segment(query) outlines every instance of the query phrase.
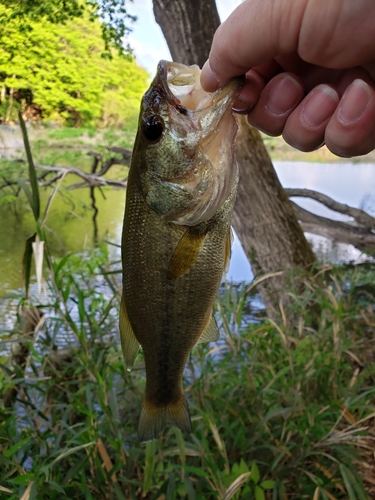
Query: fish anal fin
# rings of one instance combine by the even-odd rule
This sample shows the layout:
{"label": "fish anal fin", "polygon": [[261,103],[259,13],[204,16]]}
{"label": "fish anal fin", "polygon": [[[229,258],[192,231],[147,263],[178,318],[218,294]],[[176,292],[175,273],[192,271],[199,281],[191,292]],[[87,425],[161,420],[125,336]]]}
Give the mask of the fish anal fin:
{"label": "fish anal fin", "polygon": [[140,344],[136,338],[131,325],[128,315],[124,299],[123,296],[121,300],[120,317],[120,335],[123,354],[127,368],[130,371],[134,364],[135,359],[138,353]]}
{"label": "fish anal fin", "polygon": [[212,316],[203,332],[199,338],[197,342],[197,344],[207,342],[216,342],[219,338],[219,331],[215,318]]}
{"label": "fish anal fin", "polygon": [[175,279],[185,274],[194,264],[202,247],[206,233],[196,233],[189,228],[184,234],[178,243],[170,260],[168,270],[168,279]]}
{"label": "fish anal fin", "polygon": [[230,227],[226,238],[225,247],[224,268],[224,274],[228,273],[231,256],[231,250],[233,242],[233,232],[231,227]]}
{"label": "fish anal fin", "polygon": [[189,410],[186,398],[183,394],[177,403],[171,403],[162,407],[158,407],[148,403],[146,398],[143,399],[138,428],[138,436],[141,442],[146,442],[155,439],[163,430],[168,425],[175,426],[188,433],[191,433],[191,423]]}

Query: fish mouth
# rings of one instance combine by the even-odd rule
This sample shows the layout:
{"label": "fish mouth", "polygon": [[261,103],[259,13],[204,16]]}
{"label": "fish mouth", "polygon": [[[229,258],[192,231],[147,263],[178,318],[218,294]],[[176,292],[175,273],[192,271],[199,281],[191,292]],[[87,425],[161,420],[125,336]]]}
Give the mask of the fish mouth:
{"label": "fish mouth", "polygon": [[213,112],[217,113],[220,106],[222,115],[229,108],[240,88],[241,78],[231,80],[227,85],[215,92],[209,93],[203,90],[200,84],[200,75],[201,71],[198,65],[187,66],[183,64],[161,60],[158,65],[156,79],[163,91],[165,97],[169,104],[175,107],[182,113],[187,112],[192,116],[196,113],[204,112],[212,108]]}
{"label": "fish mouth", "polygon": [[[182,154],[175,163],[176,168],[153,171],[153,178],[149,185],[164,190],[163,199],[176,203],[177,198],[181,201],[175,209],[165,206],[161,212],[165,220],[181,225],[192,226],[211,218],[231,194],[238,181],[238,169],[234,153],[234,146],[237,129],[237,123],[232,110],[233,103],[240,88],[241,79],[234,79],[222,88],[212,93],[205,92],[200,85],[200,69],[197,65],[191,66],[160,60],[155,78],[143,101],[143,109],[163,117],[165,125],[165,134],[176,146],[171,147],[171,155],[177,150]],[[156,204],[150,201],[154,209]],[[157,206],[161,205],[158,197]]]}

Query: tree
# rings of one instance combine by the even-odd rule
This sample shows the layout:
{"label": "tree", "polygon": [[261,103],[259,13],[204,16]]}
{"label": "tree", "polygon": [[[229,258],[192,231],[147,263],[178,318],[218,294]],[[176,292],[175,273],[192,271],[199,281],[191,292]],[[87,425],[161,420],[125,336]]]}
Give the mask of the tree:
{"label": "tree", "polygon": [[[248,125],[245,119],[241,119],[241,128],[237,142],[237,157],[240,168],[240,180],[233,222],[234,227],[251,262],[255,274],[259,276],[294,267],[309,269],[315,258],[301,228],[291,205],[278,179],[259,133]],[[203,65],[208,56],[213,35],[220,23],[215,0],[153,0],[155,18],[162,30],[174,59],[186,64],[196,64]],[[261,294],[269,313],[273,314],[278,310],[280,301],[287,302],[288,297],[285,291],[286,277],[277,276],[260,284]]]}
{"label": "tree", "polygon": [[19,24],[19,28],[24,31],[29,31],[31,22],[47,21],[53,24],[61,24],[73,19],[81,18],[88,12],[91,20],[99,19],[101,22],[101,27],[102,35],[107,52],[110,56],[109,48],[114,44],[121,53],[124,52],[123,37],[131,30],[127,24],[127,21],[134,21],[136,18],[128,13],[125,6],[127,0],[10,0],[0,0],[0,5],[5,8],[1,10],[0,21],[2,27],[13,20],[17,20]]}
{"label": "tree", "polygon": [[104,125],[121,124],[129,118],[134,122],[138,113],[139,101],[146,87],[149,76],[145,70],[137,66],[132,55],[122,55],[113,50],[111,59],[101,57],[105,48],[101,35],[101,23],[97,20],[91,21],[88,14],[74,20],[69,20],[62,24],[54,24],[44,18],[38,21],[29,21],[28,31],[20,29],[20,19],[11,15],[11,11],[4,14],[7,9],[0,5],[0,17],[5,16],[10,20],[3,28],[0,37],[0,81],[4,85],[1,98],[3,106],[2,115],[3,122],[10,118],[13,101],[18,101],[21,106],[25,117],[52,119],[72,125],[102,121]]}

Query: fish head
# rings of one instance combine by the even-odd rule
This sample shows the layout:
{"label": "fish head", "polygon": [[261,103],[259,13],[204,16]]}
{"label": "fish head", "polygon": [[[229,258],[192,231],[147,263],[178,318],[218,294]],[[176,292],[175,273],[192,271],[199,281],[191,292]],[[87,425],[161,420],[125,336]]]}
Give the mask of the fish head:
{"label": "fish head", "polygon": [[198,66],[187,66],[160,60],[155,78],[142,100],[138,131],[133,154],[132,166],[139,181],[139,186],[148,206],[167,222],[191,226],[210,219],[226,200],[238,181],[238,170],[234,152],[234,144],[237,131],[237,123],[232,111],[232,106],[240,87],[240,80],[234,80],[214,93],[207,93],[200,87],[200,70]]}

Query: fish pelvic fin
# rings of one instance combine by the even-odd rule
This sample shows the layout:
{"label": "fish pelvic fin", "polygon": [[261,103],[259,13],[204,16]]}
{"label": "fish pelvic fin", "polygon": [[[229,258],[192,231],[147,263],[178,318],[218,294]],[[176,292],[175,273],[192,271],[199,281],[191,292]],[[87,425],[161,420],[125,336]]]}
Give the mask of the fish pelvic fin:
{"label": "fish pelvic fin", "polygon": [[168,270],[168,279],[175,279],[185,274],[194,264],[202,247],[206,234],[207,233],[201,233],[201,234],[194,232],[190,227],[184,234],[178,243],[170,260]]}
{"label": "fish pelvic fin", "polygon": [[212,315],[208,323],[203,332],[199,338],[197,342],[197,344],[201,343],[210,342],[216,342],[219,338],[220,335],[216,320],[215,319]]}
{"label": "fish pelvic fin", "polygon": [[120,335],[123,354],[124,358],[128,371],[132,369],[136,357],[138,353],[140,344],[136,338],[131,325],[128,315],[125,303],[124,297],[123,295],[121,300],[120,317]]}
{"label": "fish pelvic fin", "polygon": [[163,430],[168,425],[175,426],[188,433],[192,432],[191,425],[190,414],[186,398],[183,394],[177,403],[171,403],[163,407],[157,407],[147,402],[146,398],[143,399],[139,422],[138,429],[138,436],[141,442],[146,442],[155,439]]}

